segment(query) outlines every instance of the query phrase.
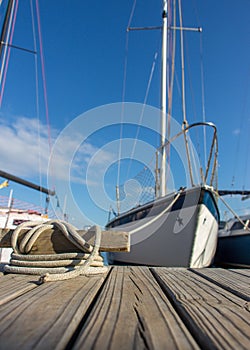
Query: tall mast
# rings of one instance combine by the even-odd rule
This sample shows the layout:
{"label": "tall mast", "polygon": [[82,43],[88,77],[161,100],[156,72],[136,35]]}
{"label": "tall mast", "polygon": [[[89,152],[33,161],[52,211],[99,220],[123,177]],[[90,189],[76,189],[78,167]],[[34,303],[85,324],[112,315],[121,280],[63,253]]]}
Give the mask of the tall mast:
{"label": "tall mast", "polygon": [[162,155],[160,173],[160,196],[166,196],[166,148],[164,147],[166,136],[166,123],[167,101],[167,29],[168,25],[167,12],[167,0],[163,0],[163,9],[162,18],[163,22],[162,27],[162,70],[161,93],[161,137]]}
{"label": "tall mast", "polygon": [[9,24],[9,21],[13,5],[13,0],[10,0],[8,4],[8,6],[6,12],[2,29],[0,36],[0,60],[1,58],[5,39]]}

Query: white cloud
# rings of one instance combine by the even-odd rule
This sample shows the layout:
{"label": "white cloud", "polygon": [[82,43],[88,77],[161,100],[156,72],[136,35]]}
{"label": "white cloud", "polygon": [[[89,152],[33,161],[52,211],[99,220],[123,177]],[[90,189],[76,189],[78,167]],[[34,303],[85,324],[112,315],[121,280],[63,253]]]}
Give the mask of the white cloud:
{"label": "white cloud", "polygon": [[[46,173],[48,157],[49,154],[48,141],[43,130],[45,126],[40,124],[37,119],[28,119],[24,117],[20,117],[13,122],[9,120],[0,119],[0,155],[1,169],[19,176],[31,176],[39,173],[39,168],[41,168],[41,175]],[[39,128],[41,130],[40,137],[38,135]]]}
{"label": "white cloud", "polygon": [[[8,172],[20,177],[31,178],[39,175],[47,176],[50,152],[49,147],[47,126],[36,119],[21,117],[14,119],[5,119],[1,116],[0,121],[0,166],[1,170]],[[82,143],[84,139],[83,135],[79,132],[68,136],[60,137],[60,147],[57,147],[56,156],[55,167],[52,166],[53,177],[64,181],[68,178],[66,172],[70,171],[71,174],[70,181],[77,183],[84,183],[85,171],[89,162],[95,153],[99,151],[99,156],[94,158],[95,166],[92,170],[93,174],[92,186],[98,183],[97,178],[98,169],[107,164],[107,161],[112,161],[113,155],[109,152],[103,151],[89,143]],[[60,133],[55,129],[51,129],[52,141],[52,146],[56,141],[56,137]],[[68,162],[69,156],[75,154],[69,165]]]}

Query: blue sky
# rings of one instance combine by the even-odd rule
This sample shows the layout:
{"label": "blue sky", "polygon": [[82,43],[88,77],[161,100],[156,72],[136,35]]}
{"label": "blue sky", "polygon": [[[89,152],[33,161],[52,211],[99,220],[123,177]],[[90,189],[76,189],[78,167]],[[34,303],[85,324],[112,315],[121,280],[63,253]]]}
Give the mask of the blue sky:
{"label": "blue sky", "polygon": [[[60,203],[62,208],[64,203],[73,223],[80,226],[94,222],[103,225],[107,219],[109,204],[114,198],[117,168],[115,163],[119,146],[118,138],[120,131],[118,126],[106,126],[101,130],[99,121],[87,112],[94,108],[122,101],[123,91],[125,56],[127,61],[125,101],[139,103],[143,103],[155,54],[159,52],[146,104],[159,108],[160,58],[160,31],[130,32],[127,57],[125,53],[126,43],[126,30],[134,0],[107,1],[55,0],[39,1],[51,138],[52,145],[59,135],[63,135],[66,147],[60,156],[57,172],[60,190]],[[187,117],[190,123],[202,119],[201,88],[201,70],[200,59],[201,53],[204,72],[204,81],[206,120],[214,122],[218,126],[219,142],[219,188],[230,189],[234,178],[234,189],[250,188],[249,170],[250,96],[250,0],[233,1],[211,0],[182,0],[184,26],[202,27],[203,33],[185,32],[187,90]],[[36,108],[34,55],[12,48],[0,116],[1,169],[35,182],[47,186],[47,175],[49,152],[45,110],[42,89],[41,67],[39,65],[39,90],[40,104],[39,129]],[[29,0],[20,0],[14,36],[13,44],[27,48],[34,49]],[[131,26],[156,26],[161,24],[161,0],[137,0]],[[95,187],[103,179],[98,178],[107,164],[113,164],[107,171],[105,177],[106,185],[109,192],[106,208],[99,208],[92,199],[86,186],[86,172],[89,163],[93,165],[89,168],[88,181]],[[80,209],[84,207],[84,216],[78,215],[75,209],[70,213],[72,204],[68,196],[63,194],[65,169],[63,165],[64,156],[74,150],[78,143],[78,153],[74,154],[74,162],[71,188],[75,201]],[[15,184],[11,183],[14,193],[14,197],[44,205],[45,196]],[[74,129],[73,140],[62,132],[76,118],[85,113],[81,130]],[[158,137],[155,132],[146,132],[140,136],[143,142],[157,145]],[[130,126],[124,136],[134,139],[136,132],[136,128]],[[134,162],[131,177],[139,169],[138,162]],[[180,123],[179,108],[175,108],[174,116]],[[1,189],[1,195],[8,195],[10,188]],[[90,135],[85,134],[88,129],[97,131]],[[232,202],[236,209],[243,204]],[[243,203],[246,208],[250,207],[249,200]],[[126,160],[123,171],[129,167]],[[192,76],[191,84],[188,80],[189,75]],[[53,181],[49,179],[49,185],[53,186]],[[202,53],[200,47],[200,40],[202,40]],[[109,173],[111,180],[109,184],[108,177]]]}

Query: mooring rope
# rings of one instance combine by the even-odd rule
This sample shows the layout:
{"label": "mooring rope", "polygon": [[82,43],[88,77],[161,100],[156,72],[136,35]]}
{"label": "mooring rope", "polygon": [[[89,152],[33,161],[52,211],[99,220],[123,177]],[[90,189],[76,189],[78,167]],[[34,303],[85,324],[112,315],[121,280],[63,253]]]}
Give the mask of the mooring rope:
{"label": "mooring rope", "polygon": [[250,232],[250,228],[246,226],[246,222],[245,224],[244,222],[241,218],[230,206],[219,194],[217,191],[214,191],[214,193],[222,202],[229,210],[234,216],[234,218],[235,218],[243,225],[244,229]]}
{"label": "mooring rope", "polygon": [[[5,264],[4,271],[10,273],[15,273],[36,275],[40,275],[39,282],[56,281],[74,278],[80,275],[88,275],[104,273],[108,270],[107,266],[104,266],[103,259],[99,254],[101,238],[101,229],[97,226],[94,228],[96,233],[94,246],[89,244],[79,235],[74,226],[64,221],[55,220],[44,222],[45,223],[31,221],[20,224],[14,231],[11,238],[11,242],[13,250],[9,266]],[[75,246],[80,249],[81,253],[70,253],[35,255],[29,254],[36,241],[43,233],[49,229],[58,230]],[[20,239],[20,232],[26,230],[25,234]]]}
{"label": "mooring rope", "polygon": [[177,192],[173,199],[167,207],[163,210],[156,216],[154,217],[149,221],[145,223],[145,224],[138,227],[133,230],[129,231],[131,235],[132,234],[133,234],[145,228],[146,228],[162,217],[164,214],[168,212],[179,198],[181,194],[184,190],[184,188],[181,188],[178,193]]}

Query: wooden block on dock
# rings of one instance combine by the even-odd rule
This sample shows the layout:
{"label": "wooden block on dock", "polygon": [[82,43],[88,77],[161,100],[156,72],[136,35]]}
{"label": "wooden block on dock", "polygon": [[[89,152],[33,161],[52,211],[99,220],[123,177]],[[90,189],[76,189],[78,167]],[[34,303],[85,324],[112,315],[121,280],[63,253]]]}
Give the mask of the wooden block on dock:
{"label": "wooden block on dock", "polygon": [[[48,254],[77,252],[81,252],[80,249],[75,246],[57,229],[48,229],[38,238],[33,247],[30,254]],[[102,231],[101,243],[100,247],[100,251],[110,252],[119,251],[128,252],[130,249],[130,236],[128,232],[118,231]],[[11,247],[11,235],[14,230],[0,230],[0,247]],[[87,231],[83,230],[78,230],[78,232],[89,244],[93,245],[95,237],[95,232],[93,228]],[[26,231],[27,230],[23,230],[20,234],[19,240],[21,240]]]}

